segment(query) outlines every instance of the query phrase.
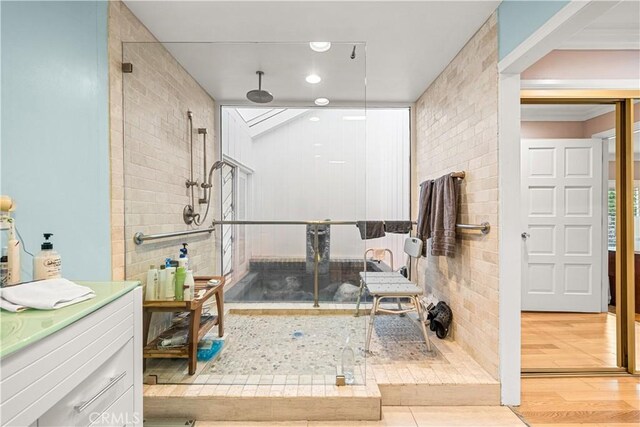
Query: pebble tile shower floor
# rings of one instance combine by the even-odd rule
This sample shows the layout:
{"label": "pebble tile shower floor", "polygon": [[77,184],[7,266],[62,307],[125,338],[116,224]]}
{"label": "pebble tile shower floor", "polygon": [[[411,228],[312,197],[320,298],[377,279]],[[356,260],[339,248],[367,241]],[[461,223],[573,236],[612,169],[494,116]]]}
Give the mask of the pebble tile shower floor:
{"label": "pebble tile shower floor", "polygon": [[[157,383],[233,383],[239,381],[249,384],[272,383],[286,383],[293,376],[301,376],[300,380],[318,381],[321,377],[326,385],[335,382],[336,368],[341,362],[341,351],[348,336],[356,357],[356,383],[362,383],[365,363],[364,348],[368,316],[356,317],[352,315],[270,315],[228,314],[225,320],[225,345],[221,353],[215,360],[208,362],[199,362],[196,375],[188,376],[186,359],[149,360],[145,375],[157,375]],[[376,317],[371,346],[371,354],[367,356],[366,363],[374,365],[411,362],[420,360],[435,364],[447,364],[446,359],[434,348],[433,353],[428,353],[418,325],[409,317],[382,315]]]}

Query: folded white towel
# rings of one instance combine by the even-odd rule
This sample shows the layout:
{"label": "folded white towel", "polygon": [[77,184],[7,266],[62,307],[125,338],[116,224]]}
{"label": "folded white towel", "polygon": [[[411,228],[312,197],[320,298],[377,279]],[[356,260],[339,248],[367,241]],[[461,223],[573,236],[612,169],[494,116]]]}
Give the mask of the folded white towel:
{"label": "folded white towel", "polygon": [[8,301],[3,298],[0,298],[0,308],[9,311],[14,312],[18,312],[23,311],[27,309],[27,307],[22,306],[14,304]]}
{"label": "folded white towel", "polygon": [[1,308],[11,311],[20,311],[25,308],[32,308],[44,310],[50,310],[57,309],[83,301],[94,298],[95,294],[92,289],[87,287],[78,285],[66,279],[48,279],[19,285],[0,288],[0,296],[3,301],[0,305]]}

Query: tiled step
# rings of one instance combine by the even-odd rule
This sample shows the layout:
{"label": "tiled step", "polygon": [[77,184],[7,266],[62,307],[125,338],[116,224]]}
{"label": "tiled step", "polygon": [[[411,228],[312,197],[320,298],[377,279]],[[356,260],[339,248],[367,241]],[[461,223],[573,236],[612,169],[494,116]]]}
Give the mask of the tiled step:
{"label": "tiled step", "polygon": [[145,418],[187,418],[201,420],[234,421],[282,421],[303,420],[318,421],[379,420],[381,412],[381,396],[376,386],[352,386],[338,387],[326,385],[300,386],[290,385],[247,385],[243,386],[199,385],[154,385],[145,387],[144,410]]}
{"label": "tiled step", "polygon": [[499,384],[378,384],[382,398],[382,405],[387,406],[485,406],[500,405],[500,388]]}

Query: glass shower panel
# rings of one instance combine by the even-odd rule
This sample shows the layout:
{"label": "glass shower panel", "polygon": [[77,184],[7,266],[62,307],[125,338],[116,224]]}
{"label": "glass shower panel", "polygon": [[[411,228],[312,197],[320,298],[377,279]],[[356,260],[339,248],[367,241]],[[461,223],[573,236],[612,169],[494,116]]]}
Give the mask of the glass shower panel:
{"label": "glass shower panel", "polygon": [[[362,44],[333,43],[329,52],[314,52],[307,43],[123,43],[123,62],[133,64],[133,73],[123,73],[125,193],[126,276],[144,281],[150,265],[162,265],[167,258],[177,258],[182,243],[188,243],[190,269],[198,276],[221,276],[225,277],[225,313],[217,313],[214,305],[208,303],[203,314],[224,315],[224,337],[220,340],[215,325],[199,342],[207,349],[222,344],[220,352],[209,360],[201,359],[192,375],[186,359],[148,359],[146,374],[160,383],[190,383],[264,385],[286,385],[295,378],[297,385],[334,384],[347,346],[354,350],[355,383],[366,382],[364,346],[366,316],[353,316],[366,244],[361,238],[354,222],[367,218],[367,127],[365,103],[365,50]],[[166,335],[168,328],[180,323],[180,314],[154,314],[149,329],[149,345],[180,338],[179,334]],[[214,226],[214,233],[187,234],[134,244],[132,236],[139,232],[146,236],[202,229]],[[273,101],[264,105],[250,102],[245,95],[259,86],[273,95]],[[311,73],[320,77],[320,83],[309,83]],[[329,106],[323,106],[320,98],[328,98]],[[257,71],[263,71],[259,84]]]}

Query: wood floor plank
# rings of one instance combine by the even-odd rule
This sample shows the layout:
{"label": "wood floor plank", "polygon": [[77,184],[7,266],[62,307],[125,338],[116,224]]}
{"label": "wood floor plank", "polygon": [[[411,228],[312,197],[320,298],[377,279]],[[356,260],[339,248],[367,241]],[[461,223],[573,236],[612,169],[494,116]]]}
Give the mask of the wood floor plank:
{"label": "wood floor plank", "polygon": [[640,377],[622,377],[564,378],[522,378],[522,393],[521,406],[512,409],[521,416],[529,425],[551,427],[586,425],[595,427],[608,426],[635,426],[640,425]]}
{"label": "wood floor plank", "polygon": [[[522,368],[527,369],[558,368],[591,368],[616,367],[616,317],[614,313],[564,313],[542,312],[522,312],[521,316],[522,326]],[[636,322],[637,339],[640,347],[640,322]],[[640,360],[640,351],[638,358]]]}

